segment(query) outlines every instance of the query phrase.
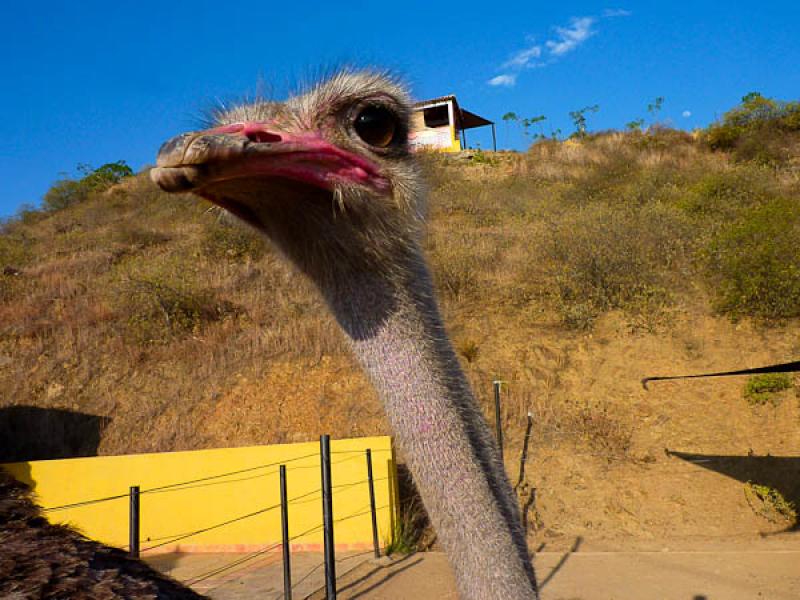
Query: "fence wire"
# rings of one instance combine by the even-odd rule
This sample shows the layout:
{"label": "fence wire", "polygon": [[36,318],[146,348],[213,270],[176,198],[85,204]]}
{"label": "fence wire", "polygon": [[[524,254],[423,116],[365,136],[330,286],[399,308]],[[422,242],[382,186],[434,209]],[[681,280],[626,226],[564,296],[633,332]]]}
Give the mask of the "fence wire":
{"label": "fence wire", "polygon": [[[172,483],[143,490],[140,490],[140,495],[178,491],[204,486],[202,485],[194,485],[240,474],[282,465],[318,456],[318,452],[284,460],[263,464],[252,467],[204,477]],[[53,512],[95,504],[129,497],[128,493],[114,495],[80,501],[52,507],[43,507],[42,512]],[[251,477],[218,482],[211,485],[234,483],[276,474],[280,470],[276,469],[270,472]],[[318,464],[313,465],[293,467],[293,470],[308,468],[319,468]]]}

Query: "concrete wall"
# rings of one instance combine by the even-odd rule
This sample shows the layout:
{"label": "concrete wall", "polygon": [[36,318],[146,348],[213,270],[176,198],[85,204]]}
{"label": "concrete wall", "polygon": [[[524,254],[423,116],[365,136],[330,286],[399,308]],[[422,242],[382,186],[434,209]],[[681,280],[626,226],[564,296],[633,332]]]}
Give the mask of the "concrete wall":
{"label": "concrete wall", "polygon": [[[13,475],[32,487],[40,507],[49,508],[128,493],[129,485],[141,486],[141,546],[143,554],[172,551],[252,551],[280,543],[279,464],[286,464],[291,536],[314,529],[293,542],[294,549],[318,550],[322,546],[319,442],[146,454],[35,461],[1,465]],[[373,545],[364,449],[372,448],[380,544],[389,540],[396,508],[396,475],[390,437],[374,437],[331,441],[335,542],[339,549],[366,549]],[[127,497],[45,513],[52,522],[71,524],[87,536],[113,546],[127,547],[129,501]],[[200,531],[272,506],[268,511],[201,532]],[[181,541],[174,538],[193,533]]]}

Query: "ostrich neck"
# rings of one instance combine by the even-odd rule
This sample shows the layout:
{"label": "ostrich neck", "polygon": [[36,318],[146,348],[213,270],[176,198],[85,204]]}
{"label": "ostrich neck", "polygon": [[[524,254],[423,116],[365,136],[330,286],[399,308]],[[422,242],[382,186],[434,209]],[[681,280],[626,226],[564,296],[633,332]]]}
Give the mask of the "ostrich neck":
{"label": "ostrich neck", "polygon": [[405,266],[390,275],[371,272],[348,276],[346,288],[323,290],[336,318],[351,340],[355,352],[381,397],[398,446],[404,454],[427,511],[453,567],[462,599],[536,598],[536,583],[520,522],[518,506],[506,476],[495,442],[475,401],[448,340],[433,295],[429,273],[417,250],[404,258]]}

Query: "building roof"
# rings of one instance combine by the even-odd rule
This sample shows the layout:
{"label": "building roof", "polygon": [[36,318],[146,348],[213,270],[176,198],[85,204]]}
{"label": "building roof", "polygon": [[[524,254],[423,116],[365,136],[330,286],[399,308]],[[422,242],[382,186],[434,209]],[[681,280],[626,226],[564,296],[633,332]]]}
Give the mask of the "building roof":
{"label": "building roof", "polygon": [[447,95],[417,102],[413,104],[413,108],[424,108],[431,105],[445,102],[449,101],[453,101],[457,106],[457,101],[455,95]]}
{"label": "building roof", "polygon": [[461,129],[467,129],[484,126],[491,125],[493,124],[493,122],[485,118],[464,109],[460,109],[461,125]]}
{"label": "building roof", "polygon": [[459,106],[456,96],[452,94],[416,102],[412,105],[416,109],[423,109],[435,105],[447,102],[452,102],[454,106],[454,110],[457,120],[458,129],[468,129],[490,125],[494,125],[494,122],[464,109]]}

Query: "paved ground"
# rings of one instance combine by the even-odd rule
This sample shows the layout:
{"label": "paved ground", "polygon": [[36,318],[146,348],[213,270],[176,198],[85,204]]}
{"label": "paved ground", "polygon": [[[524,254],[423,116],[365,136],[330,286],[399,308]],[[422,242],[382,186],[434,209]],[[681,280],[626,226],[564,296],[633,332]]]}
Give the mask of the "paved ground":
{"label": "paved ground", "polygon": [[[800,597],[800,549],[796,545],[762,545],[758,543],[732,549],[714,548],[688,551],[652,550],[613,552],[581,549],[576,552],[540,552],[535,561],[544,600],[795,600]],[[444,554],[433,552],[413,555],[396,560],[376,563],[368,553],[341,557],[337,566],[339,598],[369,600],[453,600],[457,598],[451,572]],[[271,555],[237,565],[232,569],[191,584],[194,588],[216,600],[242,600],[246,598],[282,599],[282,569],[279,555]],[[166,555],[149,561],[180,580],[190,582],[249,555]],[[321,554],[297,553],[293,558],[294,599],[323,599],[324,572]]]}
{"label": "paved ground", "polygon": [[[272,552],[264,555],[226,553],[222,554],[164,554],[145,559],[149,564],[215,600],[249,600],[255,598],[260,600],[283,599],[283,570],[281,554]],[[303,553],[292,554],[292,584],[294,600],[302,600],[323,587],[325,582],[322,553]],[[372,553],[337,553],[337,578],[346,577],[349,571],[372,558]]]}

